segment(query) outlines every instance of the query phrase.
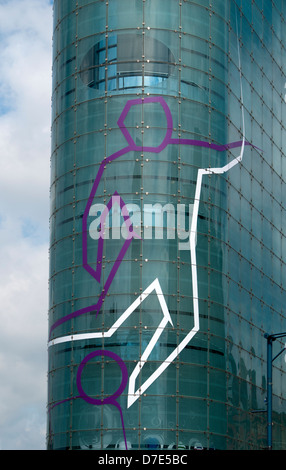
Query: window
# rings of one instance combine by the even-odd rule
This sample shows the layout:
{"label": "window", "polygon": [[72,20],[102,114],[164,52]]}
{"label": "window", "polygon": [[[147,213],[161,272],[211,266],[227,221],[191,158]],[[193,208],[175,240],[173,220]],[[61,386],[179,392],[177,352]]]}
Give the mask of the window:
{"label": "window", "polygon": [[[168,78],[172,73],[175,61],[173,55],[166,45],[155,39],[150,37],[144,38],[144,43],[142,35],[128,33],[110,37],[105,41],[100,41],[89,50],[82,61],[80,75],[82,80],[88,87],[103,90],[119,90],[129,88],[135,88],[145,86],[155,86]],[[146,52],[143,54],[143,47]],[[144,69],[142,66],[144,61]]]}

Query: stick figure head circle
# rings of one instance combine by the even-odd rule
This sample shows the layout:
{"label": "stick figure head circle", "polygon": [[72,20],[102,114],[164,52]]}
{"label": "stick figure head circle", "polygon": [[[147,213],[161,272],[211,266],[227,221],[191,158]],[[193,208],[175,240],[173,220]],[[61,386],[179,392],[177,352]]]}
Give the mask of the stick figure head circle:
{"label": "stick figure head circle", "polygon": [[[131,150],[145,151],[158,153],[162,151],[170,142],[172,134],[173,122],[171,112],[166,102],[163,97],[159,96],[155,96],[153,97],[147,97],[131,100],[127,102],[119,118],[117,123],[127,141],[129,145]],[[158,103],[162,106],[167,122],[167,129],[166,134],[162,142],[157,146],[146,147],[142,146],[137,146],[134,141],[127,128],[126,127],[124,122],[131,108],[131,107],[149,103]]]}
{"label": "stick figure head circle", "polygon": [[[128,379],[128,373],[127,368],[125,364],[121,358],[116,354],[110,351],[106,350],[99,350],[92,352],[85,357],[81,363],[78,369],[77,376],[77,386],[81,397],[87,402],[94,405],[116,404],[116,400],[123,392],[126,386]],[[103,399],[95,399],[86,394],[82,387],[81,378],[82,373],[85,366],[88,362],[96,356],[107,356],[117,362],[121,370],[122,376],[122,380],[120,385],[116,392],[112,395]]]}

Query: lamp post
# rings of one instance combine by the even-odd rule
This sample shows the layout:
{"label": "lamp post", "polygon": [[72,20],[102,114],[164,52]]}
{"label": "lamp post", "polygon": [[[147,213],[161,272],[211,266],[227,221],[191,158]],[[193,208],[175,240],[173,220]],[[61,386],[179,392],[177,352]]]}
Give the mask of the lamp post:
{"label": "lamp post", "polygon": [[272,359],[272,347],[273,343],[276,339],[281,338],[286,336],[286,332],[283,333],[271,334],[265,334],[264,336],[267,340],[267,442],[268,450],[272,450],[272,365],[273,361],[285,351],[286,347],[285,347]]}

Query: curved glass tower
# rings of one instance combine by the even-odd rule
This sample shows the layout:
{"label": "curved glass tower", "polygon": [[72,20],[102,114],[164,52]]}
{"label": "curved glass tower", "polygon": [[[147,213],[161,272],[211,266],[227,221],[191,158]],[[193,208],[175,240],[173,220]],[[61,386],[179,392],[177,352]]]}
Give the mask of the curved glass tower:
{"label": "curved glass tower", "polygon": [[[167,0],[55,0],[52,119],[49,351],[47,449],[54,449],[231,449],[261,449],[266,447],[266,415],[255,411],[265,408],[266,384],[266,345],[263,334],[286,330],[285,306],[285,194],[286,184],[285,147],[286,125],[285,82],[285,5],[282,1]],[[279,359],[273,370],[273,439],[275,448],[285,448],[285,366]]]}

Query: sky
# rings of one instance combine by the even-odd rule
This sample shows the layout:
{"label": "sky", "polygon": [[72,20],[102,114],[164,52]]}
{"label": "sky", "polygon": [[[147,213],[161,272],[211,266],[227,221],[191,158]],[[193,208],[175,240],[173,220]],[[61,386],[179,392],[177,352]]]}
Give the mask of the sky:
{"label": "sky", "polygon": [[47,362],[49,250],[49,204],[51,125],[52,35],[52,0],[0,0],[0,208],[0,393],[0,450],[44,450],[46,446]]}

